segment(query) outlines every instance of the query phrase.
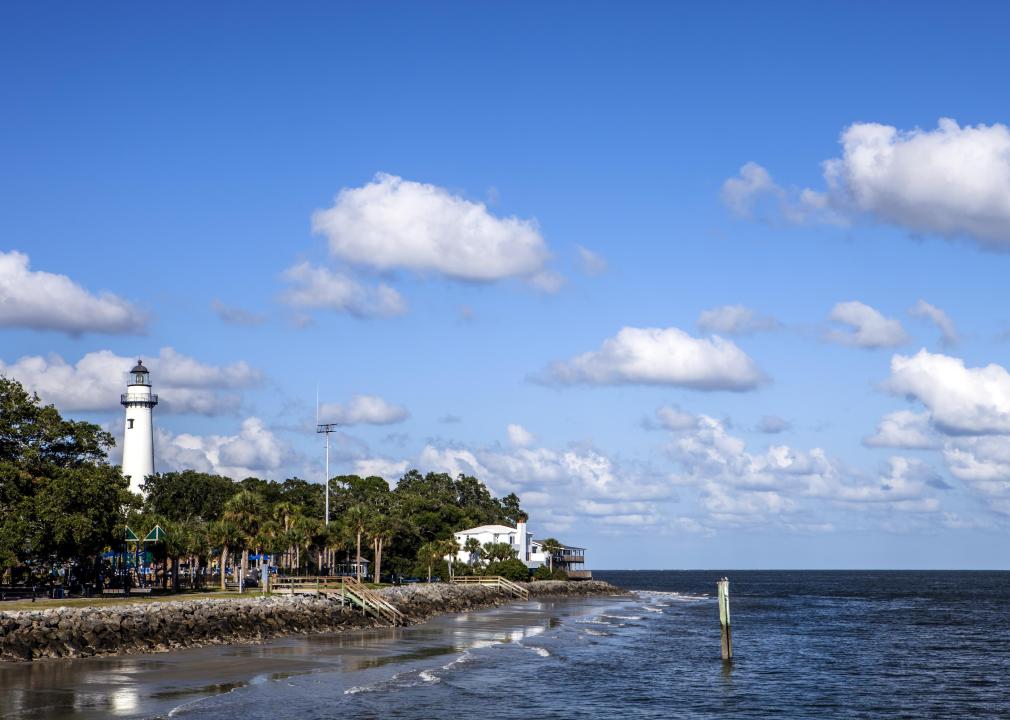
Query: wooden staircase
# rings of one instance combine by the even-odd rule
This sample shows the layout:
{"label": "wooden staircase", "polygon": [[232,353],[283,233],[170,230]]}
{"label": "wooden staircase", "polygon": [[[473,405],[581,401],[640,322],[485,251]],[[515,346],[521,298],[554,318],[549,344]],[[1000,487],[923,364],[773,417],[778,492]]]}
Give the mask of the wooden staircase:
{"label": "wooden staircase", "polygon": [[342,576],[324,577],[310,576],[306,577],[278,577],[271,581],[273,592],[280,594],[340,594],[341,604],[349,604],[360,608],[363,614],[368,614],[385,621],[394,626],[407,624],[406,617],[379,593],[369,588],[352,576]]}
{"label": "wooden staircase", "polygon": [[352,577],[345,577],[343,583],[342,598],[350,601],[361,608],[363,613],[369,613],[376,617],[384,619],[394,626],[406,624],[406,618],[400,611],[377,592],[369,588]]}
{"label": "wooden staircase", "polygon": [[495,587],[500,590],[515,597],[525,600],[529,600],[529,591],[516,583],[501,576],[459,576],[452,579],[452,583],[466,585],[481,585]]}

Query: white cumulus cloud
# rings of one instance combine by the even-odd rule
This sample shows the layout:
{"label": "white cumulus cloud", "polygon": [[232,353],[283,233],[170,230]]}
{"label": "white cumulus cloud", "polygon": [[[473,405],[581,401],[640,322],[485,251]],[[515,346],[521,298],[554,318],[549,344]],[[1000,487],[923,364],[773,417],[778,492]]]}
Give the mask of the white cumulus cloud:
{"label": "white cumulus cloud", "polygon": [[881,420],[875,433],[863,439],[864,444],[871,447],[886,447],[908,449],[934,449],[940,446],[939,439],[931,427],[928,413],[918,413],[905,410],[888,413]]}
{"label": "white cumulus cloud", "polygon": [[809,189],[799,190],[785,188],[776,183],[765,167],[753,162],[748,162],[740,168],[738,176],[726,180],[722,187],[722,200],[733,213],[744,218],[771,221],[780,217],[787,222],[797,224],[820,222],[841,224],[844,220],[830,208],[828,196]]}
{"label": "white cumulus cloud", "polygon": [[848,326],[850,331],[834,330],[827,333],[826,338],[832,341],[864,348],[873,348],[894,347],[908,342],[909,338],[898,320],[886,317],[875,309],[859,301],[840,302],[834,306],[829,317],[831,321]]}
{"label": "white cumulus cloud", "polygon": [[750,453],[742,440],[729,434],[721,422],[706,416],[700,416],[698,430],[676,440],[670,448],[671,456],[681,466],[681,472],[672,478],[677,484],[697,487],[699,504],[716,522],[735,525],[750,525],[774,522],[791,525],[788,515],[806,509],[808,516],[817,510],[809,504],[816,500],[844,506],[872,504],[903,512],[923,512],[937,510],[940,504],[931,495],[931,489],[945,487],[934,470],[918,461],[892,457],[887,472],[874,482],[850,471],[819,448],[806,451],[783,445],[773,445],[761,453]]}
{"label": "white cumulus cloud", "polygon": [[289,446],[275,435],[259,418],[251,417],[244,420],[238,433],[234,435],[213,435],[173,434],[161,428],[155,429],[155,445],[156,469],[160,472],[190,469],[222,475],[238,480],[250,476],[277,478],[293,460],[294,456]]}
{"label": "white cumulus cloud", "polygon": [[931,423],[942,432],[953,435],[1010,434],[1010,375],[1004,367],[995,364],[974,368],[967,367],[962,359],[921,350],[913,356],[894,355],[891,361],[891,374],[883,386],[891,392],[916,399],[929,410]]}
{"label": "white cumulus cloud", "polygon": [[383,270],[400,269],[437,273],[460,280],[486,282],[513,277],[533,278],[543,271],[550,254],[535,221],[511,217],[499,217],[490,213],[485,204],[467,200],[438,186],[411,181],[380,172],[370,183],[358,188],[345,188],[338,194],[332,207],[313,214],[313,229],[327,238],[331,253],[342,260]]}
{"label": "white cumulus cloud", "polygon": [[766,379],[754,361],[731,341],[715,336],[708,338],[696,338],[677,328],[644,328],[624,327],[615,337],[605,340],[600,350],[588,352],[568,360],[553,363],[542,378],[546,382],[562,384],[598,384],[602,385],[637,384],[678,386],[702,390],[721,390],[742,391],[754,389]]}
{"label": "white cumulus cloud", "polygon": [[358,394],[353,396],[347,404],[324,404],[320,406],[319,413],[321,422],[332,422],[344,425],[357,425],[362,424],[385,425],[401,422],[409,417],[410,413],[406,407],[391,403],[380,397],[375,395]]}
{"label": "white cumulus cloud", "polygon": [[860,122],[848,126],[841,135],[842,156],[823,162],[827,192],[787,191],[774,182],[766,170],[753,162],[742,167],[739,177],[725,181],[722,200],[738,215],[749,216],[761,198],[771,198],[780,205],[778,213],[790,222],[829,221],[835,218],[865,216],[918,233],[933,234],[947,238],[969,238],[985,248],[1002,249],[1010,248],[1010,129],[1004,124],[961,126],[954,120],[941,117],[935,129],[902,130],[887,124]]}
{"label": "white cumulus cloud", "polygon": [[395,481],[405,473],[408,467],[408,461],[404,460],[392,460],[384,458],[374,457],[360,459],[354,462],[355,474],[364,477],[374,476],[385,478],[387,482],[391,480]]}
{"label": "white cumulus cloud", "polygon": [[729,335],[743,335],[777,328],[780,323],[773,317],[760,315],[744,305],[737,304],[716,307],[703,311],[699,316],[697,323],[698,327],[704,332],[713,333],[721,333]]}
{"label": "white cumulus cloud", "polygon": [[932,233],[947,237],[969,236],[984,246],[1004,248],[1010,246],[1010,130],[1001,124],[960,127],[953,119],[942,118],[936,129],[901,131],[892,126],[875,123],[854,123],[841,136],[842,156],[825,163],[825,177],[832,196],[840,206],[872,215],[885,222],[902,226],[915,232]]}
{"label": "white cumulus cloud", "polygon": [[14,327],[60,331],[73,335],[89,332],[124,334],[145,332],[147,325],[147,315],[127,301],[111,293],[92,294],[65,275],[32,270],[28,255],[16,251],[0,252],[0,327]]}
{"label": "white cumulus cloud", "polygon": [[[634,525],[628,516],[635,515],[654,517],[657,511],[657,503],[670,500],[673,488],[669,484],[633,465],[623,464],[591,446],[574,446],[562,451],[541,447],[514,447],[504,450],[499,446],[477,448],[436,446],[428,444],[421,453],[417,465],[422,471],[446,472],[454,476],[461,473],[478,476],[497,495],[516,491],[526,505],[536,508],[536,522],[542,527],[568,527],[578,513],[603,524]],[[577,508],[572,501],[573,497],[578,500]]]}
{"label": "white cumulus cloud", "polygon": [[347,313],[359,317],[387,317],[401,314],[406,311],[406,302],[394,288],[384,284],[373,287],[365,286],[349,275],[313,265],[307,262],[302,262],[287,269],[282,276],[292,286],[281,294],[281,301],[291,306],[315,309],[326,309]]}
{"label": "white cumulus cloud", "polygon": [[950,438],[944,448],[944,458],[950,473],[982,498],[989,508],[998,513],[1010,515],[1010,440],[1004,436]]}
{"label": "white cumulus cloud", "polygon": [[[10,364],[0,360],[0,374],[16,379],[39,395],[46,402],[53,403],[64,412],[113,410],[119,407],[120,394],[126,391],[127,375],[138,358],[120,356],[108,350],[89,352],[73,365],[54,353],[48,356],[25,356]],[[236,391],[258,385],[262,379],[261,373],[243,361],[226,365],[211,365],[182,354],[166,346],[155,358],[144,358],[144,365],[149,368],[155,393],[159,394],[158,412],[216,415],[236,411],[241,399]]]}

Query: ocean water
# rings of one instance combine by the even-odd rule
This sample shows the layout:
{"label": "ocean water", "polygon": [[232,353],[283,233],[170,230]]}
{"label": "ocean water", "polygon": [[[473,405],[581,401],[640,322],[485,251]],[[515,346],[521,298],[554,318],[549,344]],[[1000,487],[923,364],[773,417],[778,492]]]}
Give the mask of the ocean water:
{"label": "ocean water", "polygon": [[[501,608],[440,618],[416,627],[283,640],[256,646],[215,647],[169,654],[61,661],[0,668],[0,718],[248,718],[253,720],[359,718],[697,718],[1010,718],[1010,572],[883,572],[631,571],[596,573],[597,577],[637,591],[632,597],[515,603]],[[715,579],[730,576],[735,661],[729,666],[720,661]]]}

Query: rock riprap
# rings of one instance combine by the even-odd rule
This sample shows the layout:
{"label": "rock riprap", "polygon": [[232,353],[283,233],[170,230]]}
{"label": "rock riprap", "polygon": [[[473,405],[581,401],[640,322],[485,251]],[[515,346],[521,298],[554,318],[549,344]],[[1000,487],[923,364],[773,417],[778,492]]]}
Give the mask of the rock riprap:
{"label": "rock riprap", "polygon": [[[309,595],[263,597],[250,595],[246,598],[183,600],[95,607],[58,607],[39,610],[0,612],[0,660],[11,661],[146,652],[162,652],[180,648],[229,643],[254,642],[285,635],[332,632],[383,624],[348,606],[341,606],[339,596]],[[474,585],[422,584],[383,589],[382,594],[412,622],[419,622],[435,614],[473,610],[511,602],[515,599],[492,587]],[[609,595],[624,593],[619,589],[604,582],[565,582],[545,581],[527,584],[531,597]]]}

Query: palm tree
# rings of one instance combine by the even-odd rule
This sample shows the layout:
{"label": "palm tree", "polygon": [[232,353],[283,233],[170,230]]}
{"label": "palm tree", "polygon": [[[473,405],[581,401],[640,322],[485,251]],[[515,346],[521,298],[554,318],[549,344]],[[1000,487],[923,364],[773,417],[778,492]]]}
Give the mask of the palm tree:
{"label": "palm tree", "polygon": [[480,563],[482,552],[482,546],[479,540],[475,537],[472,536],[467,538],[467,539],[463,546],[463,550],[469,554],[470,562],[471,565],[476,565]]}
{"label": "palm tree", "polygon": [[[290,531],[293,521],[299,514],[300,507],[288,501],[280,501],[273,505],[272,512],[274,520],[280,525],[282,532],[286,534]],[[290,567],[291,546],[290,545],[283,549],[284,557],[284,565],[286,569]]]}
{"label": "palm tree", "polygon": [[547,538],[542,543],[542,549],[545,554],[547,554],[549,563],[549,568],[553,573],[553,563],[554,555],[559,552],[562,551],[564,546],[555,538]]}
{"label": "palm tree", "polygon": [[336,553],[337,548],[347,547],[348,537],[346,529],[341,523],[331,522],[328,526],[324,525],[325,531],[326,564],[329,575],[333,575]]}
{"label": "palm tree", "polygon": [[317,564],[317,574],[322,574],[323,562],[323,557],[330,538],[330,534],[328,526],[321,520],[313,522],[310,534],[311,547],[315,549]]}
{"label": "palm tree", "polygon": [[223,518],[211,524],[208,535],[211,544],[220,548],[220,587],[222,591],[226,590],[226,570],[229,551],[229,547],[234,547],[238,544],[239,531],[236,525],[228,519]]}
{"label": "palm tree", "polygon": [[187,522],[188,546],[190,573],[190,586],[195,589],[202,581],[200,570],[208,565],[206,559],[211,550],[208,524],[202,520],[192,520]]}
{"label": "palm tree", "polygon": [[447,563],[447,576],[451,582],[453,575],[453,565],[457,557],[460,547],[454,536],[451,536],[439,542],[443,551],[443,555]]}
{"label": "palm tree", "polygon": [[428,583],[431,583],[432,573],[432,568],[444,555],[444,547],[440,541],[431,541],[422,545],[418,551],[418,559],[422,564],[427,566],[427,577]]}
{"label": "palm tree", "polygon": [[284,535],[279,524],[271,519],[261,525],[255,540],[258,554],[267,556],[259,561],[261,589],[263,593],[269,593],[270,556],[282,551],[284,547]]}
{"label": "palm tree", "polygon": [[483,547],[483,553],[489,562],[504,561],[518,557],[515,549],[512,545],[506,542],[499,542],[497,543],[486,543]]}
{"label": "palm tree", "polygon": [[358,504],[349,508],[344,514],[343,519],[349,529],[354,533],[356,542],[356,555],[355,559],[356,575],[356,579],[360,582],[362,577],[361,560],[361,538],[369,524],[369,512],[363,505]]}
{"label": "palm tree", "polygon": [[161,524],[165,532],[163,540],[166,556],[171,563],[172,590],[175,594],[179,589],[179,578],[178,569],[181,557],[191,553],[192,549],[196,542],[193,530],[187,522],[174,522],[163,521]]}
{"label": "palm tree", "polygon": [[302,530],[301,523],[294,523],[283,535],[288,556],[287,565],[288,571],[294,570],[294,575],[299,575],[301,570],[300,555],[300,549],[304,542],[305,534]]}
{"label": "palm tree", "polygon": [[405,526],[399,518],[390,514],[374,513],[369,520],[368,533],[373,538],[373,555],[374,559],[373,580],[377,585],[381,580],[381,568],[384,546],[388,540]]}
{"label": "palm tree", "polygon": [[243,592],[245,579],[248,568],[248,551],[259,531],[259,528],[266,516],[266,509],[265,504],[261,496],[253,491],[244,490],[239,492],[226,502],[223,517],[233,523],[238,531],[242,550],[242,557],[238,591]]}
{"label": "palm tree", "polygon": [[316,521],[310,519],[300,515],[294,517],[291,527],[286,535],[289,541],[289,546],[294,548],[295,552],[295,559],[296,571],[300,574],[302,567],[302,550],[306,551],[312,546],[313,536],[316,530]]}

